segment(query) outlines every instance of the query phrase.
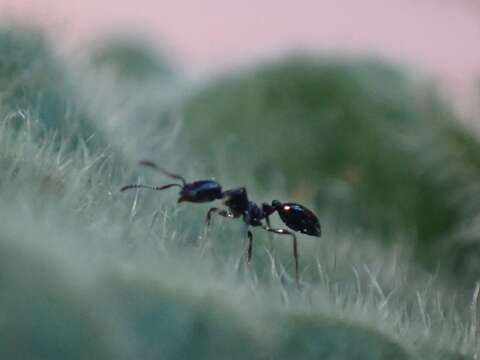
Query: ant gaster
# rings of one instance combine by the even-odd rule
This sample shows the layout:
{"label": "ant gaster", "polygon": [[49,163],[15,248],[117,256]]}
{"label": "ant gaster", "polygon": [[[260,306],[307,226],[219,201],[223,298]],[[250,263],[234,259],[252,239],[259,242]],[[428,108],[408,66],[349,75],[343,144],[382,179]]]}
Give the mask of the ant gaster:
{"label": "ant gaster", "polygon": [[145,160],[140,162],[140,164],[151,168],[173,179],[180,180],[182,184],[175,183],[159,186],[155,186],[139,184],[135,184],[127,185],[121,188],[120,191],[125,191],[129,189],[144,188],[155,190],[163,190],[172,187],[178,187],[181,189],[179,195],[178,203],[183,202],[201,203],[214,201],[222,198],[222,188],[220,184],[213,180],[200,180],[188,183],[184,177],[170,172],[160,167],[151,161]]}
{"label": "ant gaster", "polygon": [[282,220],[290,229],[307,235],[319,237],[321,236],[321,227],[318,219],[315,214],[304,206],[297,203],[282,203],[278,200],[274,200],[271,205],[264,203],[262,205],[262,209],[266,215],[267,223],[268,221],[268,216],[277,211]]}
{"label": "ant gaster", "polygon": [[[278,200],[274,200],[271,205],[264,203],[261,208],[254,202],[249,200],[245,187],[241,187],[223,192],[224,204],[228,209],[210,208],[207,214],[206,221],[207,226],[210,226],[212,215],[215,214],[228,218],[238,218],[242,217],[247,226],[248,245],[247,254],[247,261],[251,262],[253,237],[252,233],[248,227],[261,227],[267,231],[278,234],[291,236],[293,241],[293,252],[295,264],[295,276],[297,287],[299,284],[299,260],[297,240],[296,235],[290,230],[279,228],[272,228],[268,217],[276,211],[282,220],[291,230],[296,231],[312,236],[320,237],[321,233],[320,222],[314,213],[302,205],[295,203],[282,203]],[[265,219],[266,225],[261,222]]]}

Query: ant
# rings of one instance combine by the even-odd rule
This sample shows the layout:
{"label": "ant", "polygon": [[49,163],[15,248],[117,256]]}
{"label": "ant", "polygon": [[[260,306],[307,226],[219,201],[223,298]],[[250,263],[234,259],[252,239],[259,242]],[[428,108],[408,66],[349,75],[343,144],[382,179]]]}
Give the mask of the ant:
{"label": "ant", "polygon": [[[293,240],[293,252],[295,263],[295,276],[297,287],[299,283],[299,260],[296,234],[290,230],[271,227],[269,217],[277,211],[281,219],[291,230],[312,236],[321,237],[321,231],[320,222],[314,213],[302,205],[295,203],[282,203],[275,199],[271,205],[263,203],[261,208],[254,202],[248,199],[246,188],[242,187],[222,191],[222,186],[214,180],[200,180],[188,183],[184,177],[170,172],[148,160],[142,160],[140,164],[151,168],[173,179],[180,180],[181,184],[177,183],[168,184],[161,186],[155,186],[140,184],[132,184],[121,187],[121,192],[131,189],[144,188],[154,190],[162,190],[172,187],[180,187],[178,203],[183,202],[200,203],[211,202],[216,200],[225,199],[224,204],[228,209],[222,209],[215,207],[210,208],[207,213],[206,220],[207,229],[211,222],[212,215],[216,214],[226,218],[242,218],[247,226],[248,245],[247,254],[247,261],[251,262],[252,252],[253,234],[248,227],[261,227],[266,231],[282,235],[290,235]],[[265,219],[266,225],[261,222]]]}
{"label": "ant", "polygon": [[200,180],[188,183],[184,177],[170,172],[162,168],[151,161],[143,160],[140,164],[151,168],[173,179],[180,180],[182,184],[174,183],[161,186],[156,186],[137,184],[126,185],[119,190],[123,192],[130,189],[143,188],[154,190],[163,190],[172,187],[178,187],[181,189],[179,195],[178,203],[183,202],[201,203],[210,202],[218,199],[222,199],[222,186],[217,182],[213,180]]}
{"label": "ant", "polygon": [[[228,209],[221,209],[214,207],[209,210],[206,217],[206,222],[207,228],[211,223],[212,214],[216,214],[228,218],[238,218],[242,217],[247,227],[248,244],[247,253],[247,261],[250,262],[252,257],[252,252],[253,234],[248,227],[261,227],[265,230],[277,234],[291,236],[293,241],[293,253],[295,264],[295,278],[297,286],[299,286],[299,260],[297,240],[296,235],[290,230],[279,228],[271,228],[269,217],[276,211],[279,215],[281,219],[291,230],[300,232],[307,235],[321,237],[321,228],[320,223],[316,215],[311,211],[302,205],[295,203],[282,203],[278,200],[274,200],[271,205],[263,203],[261,208],[254,202],[249,200],[246,191],[244,187],[223,191],[224,204]],[[265,218],[266,225],[261,222]]]}

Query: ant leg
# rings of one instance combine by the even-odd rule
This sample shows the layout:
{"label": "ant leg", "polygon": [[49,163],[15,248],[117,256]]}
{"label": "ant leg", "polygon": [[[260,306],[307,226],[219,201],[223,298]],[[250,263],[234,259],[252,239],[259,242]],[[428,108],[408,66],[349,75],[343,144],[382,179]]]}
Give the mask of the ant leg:
{"label": "ant leg", "polygon": [[[272,205],[268,205],[270,204],[264,202],[263,204],[262,202],[262,212],[263,210],[265,220],[268,228],[271,228],[270,217],[276,210],[275,209]],[[269,233],[269,242],[270,250],[274,258],[275,258],[275,253],[273,243],[273,237],[271,233]]]}
{"label": "ant leg", "polygon": [[214,207],[208,210],[205,222],[205,237],[207,237],[208,229],[211,224],[213,214],[216,214],[226,218],[234,218],[234,215],[227,210]]}
{"label": "ant leg", "polygon": [[131,189],[144,188],[154,190],[163,190],[172,187],[176,186],[182,188],[182,185],[178,184],[170,184],[162,186],[154,186],[139,184],[131,184],[129,185],[124,186],[119,190],[122,192]]}
{"label": "ant leg", "polygon": [[[272,232],[268,232],[268,240],[269,250],[272,262],[273,269],[276,269],[277,267],[277,262],[276,253],[273,241],[273,236]],[[271,225],[269,215],[266,215],[265,218],[266,223],[268,228],[271,228]]]}
{"label": "ant leg", "polygon": [[[208,233],[209,227],[211,224],[211,222],[213,214],[216,214],[226,218],[233,218],[234,216],[227,210],[214,207],[208,210],[207,215],[205,221],[205,228],[203,234],[203,245],[201,245],[202,250],[202,254],[207,245],[208,239]],[[201,236],[200,235],[199,240],[201,240]]]}
{"label": "ant leg", "polygon": [[243,218],[244,222],[246,225],[248,239],[247,256],[247,263],[251,262],[252,255],[253,239],[253,235],[249,228],[251,224],[251,220],[250,215],[248,211],[243,212]]}
{"label": "ant leg", "polygon": [[266,216],[265,218],[267,225],[268,228],[272,228],[271,227],[269,216]]}
{"label": "ant leg", "polygon": [[[274,251],[273,242],[273,237],[270,231],[269,233],[269,240],[270,250],[272,253],[273,255]],[[266,222],[268,228],[271,228],[271,225],[270,220],[268,214],[265,218]]]}
{"label": "ant leg", "polygon": [[139,162],[141,165],[149,167],[157,171],[162,173],[170,178],[179,180],[183,183],[184,187],[187,183],[184,177],[181,176],[177,174],[172,173],[164,169],[153,162],[148,160],[143,160]]}
{"label": "ant leg", "polygon": [[250,230],[247,230],[248,241],[247,258],[247,262],[249,263],[251,262],[252,254],[253,235]]}
{"label": "ant leg", "polygon": [[206,225],[207,227],[210,226],[213,213],[214,214],[216,214],[222,216],[226,218],[232,218],[234,217],[228,210],[216,208],[217,207],[213,207],[208,210],[206,218]]}
{"label": "ant leg", "polygon": [[299,259],[298,252],[297,239],[294,233],[289,231],[290,230],[282,229],[274,229],[264,225],[263,228],[267,231],[278,234],[283,235],[288,235],[292,236],[293,242],[293,252],[295,264],[295,278],[297,286],[298,288],[299,284]]}

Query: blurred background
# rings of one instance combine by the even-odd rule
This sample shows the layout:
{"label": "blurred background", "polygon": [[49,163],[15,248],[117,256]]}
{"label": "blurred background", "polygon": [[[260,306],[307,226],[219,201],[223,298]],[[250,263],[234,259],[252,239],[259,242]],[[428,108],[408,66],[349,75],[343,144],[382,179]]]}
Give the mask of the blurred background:
{"label": "blurred background", "polygon": [[[422,297],[438,299],[414,289],[414,284],[430,290],[433,280],[417,285],[402,268],[415,268],[413,277],[439,280],[439,295],[454,289],[475,310],[480,276],[480,37],[480,4],[473,0],[364,0],[285,1],[261,0],[252,4],[236,1],[139,1],[121,4],[112,1],[0,0],[0,111],[2,118],[0,196],[16,203],[21,201],[2,184],[15,184],[35,198],[59,196],[60,204],[84,221],[93,238],[108,239],[107,252],[117,247],[128,255],[138,250],[142,262],[150,246],[158,246],[158,258],[170,252],[184,261],[182,251],[189,251],[203,224],[195,210],[173,208],[136,195],[130,204],[115,195],[119,184],[138,181],[140,175],[158,182],[138,168],[137,161],[147,157],[191,178],[215,177],[228,187],[246,185],[254,201],[290,200],[307,205],[320,216],[323,227],[322,243],[304,242],[306,257],[303,278],[319,291],[315,299],[327,302],[333,287],[352,304],[351,291],[378,309],[388,308],[391,294],[402,294],[391,302],[408,317],[419,307],[418,322],[432,331],[435,315],[440,323],[447,318],[440,305],[423,303]],[[149,295],[149,277],[117,278],[104,280],[115,294],[145,292],[152,303],[132,302],[149,313],[149,306],[171,306],[178,300],[167,275],[158,275],[163,282]],[[230,262],[211,257],[207,260],[234,274],[231,258],[238,251],[225,241],[237,233],[226,225],[215,244]],[[462,339],[441,348],[473,355],[479,345],[474,341],[476,330],[467,330],[471,342]],[[407,339],[403,328],[390,330],[374,325],[411,351],[416,350],[416,340]],[[184,305],[206,326],[215,315],[198,313],[188,302]],[[152,335],[149,327],[133,315],[126,323],[138,321],[139,329],[126,331]],[[360,288],[364,281],[379,294],[365,300]],[[17,229],[0,232],[2,238],[29,237]],[[36,247],[18,250],[7,241],[9,251],[28,252],[37,265]],[[287,354],[297,345],[293,329],[288,337],[294,346],[277,347]],[[365,266],[378,266],[378,279],[368,271],[358,274]],[[329,251],[346,255],[338,261],[329,262]],[[261,270],[255,286],[271,281]],[[67,211],[49,219],[71,221]],[[67,238],[74,244],[82,233],[75,230]],[[128,351],[149,349],[141,340]],[[31,200],[32,208],[56,203]],[[276,257],[266,251],[260,265]],[[318,286],[318,267],[327,289]],[[11,134],[27,133],[20,143]],[[271,287],[262,299],[268,304],[271,293]],[[182,284],[190,292],[192,278]],[[236,281],[228,283],[227,290],[236,289]],[[231,297],[217,297],[231,306]],[[31,182],[39,181],[37,194]],[[476,327],[477,317],[467,316]],[[448,339],[444,332],[434,339]],[[128,300],[121,308],[132,309]],[[225,337],[226,345],[236,334]],[[13,275],[17,265],[8,265]],[[389,265],[390,253],[397,254]],[[98,180],[98,191],[91,186]],[[219,336],[214,328],[212,338]]]}
{"label": "blurred background", "polygon": [[0,7],[4,19],[12,18],[36,21],[54,30],[57,36],[62,38],[62,45],[78,46],[112,33],[136,34],[147,37],[160,47],[171,50],[188,72],[217,71],[250,61],[294,51],[308,51],[316,53],[371,54],[409,64],[432,74],[456,91],[471,89],[473,79],[477,78],[480,71],[480,52],[477,43],[480,32],[480,7],[475,0],[453,1],[449,0],[399,1],[366,0],[360,5],[352,0],[325,0],[319,1],[301,0],[293,6],[289,1],[260,0],[254,5],[236,1],[207,0],[203,1],[158,1],[140,0],[134,3],[126,3],[121,6],[110,0],[99,2],[92,0],[63,2],[54,0],[18,1],[1,0]]}

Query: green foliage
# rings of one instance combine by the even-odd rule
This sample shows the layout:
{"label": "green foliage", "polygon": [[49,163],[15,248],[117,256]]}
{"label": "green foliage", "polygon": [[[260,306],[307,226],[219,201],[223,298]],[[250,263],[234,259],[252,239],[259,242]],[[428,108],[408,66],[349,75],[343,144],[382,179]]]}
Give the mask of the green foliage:
{"label": "green foliage", "polygon": [[[60,238],[46,240],[43,250],[38,244],[22,239],[22,233],[28,233],[14,226],[10,240],[5,226],[0,234],[1,266],[0,288],[6,293],[0,299],[2,343],[0,354],[3,358],[27,359],[35,357],[53,359],[71,358],[78,359],[96,358],[109,359],[180,359],[271,359],[318,359],[411,359],[401,347],[380,334],[363,327],[324,318],[284,313],[275,314],[263,307],[248,309],[227,303],[228,297],[222,290],[211,291],[211,285],[194,286],[190,277],[177,263],[152,267],[139,267],[96,266],[80,276],[79,271],[86,270],[78,258],[84,258],[83,249],[76,253],[77,260],[66,262],[65,255],[73,256]],[[53,232],[40,226],[36,233],[43,236]],[[162,275],[168,268],[169,276]],[[31,225],[36,221],[29,218]]]}
{"label": "green foliage", "polygon": [[[305,290],[299,293],[289,278],[281,241],[274,242],[278,252],[274,263],[264,259],[260,238],[256,243],[254,269],[243,264],[240,230],[211,232],[211,250],[195,245],[201,228],[191,225],[203,221],[202,207],[174,208],[167,204],[175,200],[166,193],[159,197],[146,193],[119,193],[118,188],[127,181],[119,181],[111,175],[115,167],[94,150],[86,155],[82,150],[60,153],[47,141],[37,142],[33,126],[17,130],[5,125],[0,133],[0,155],[10,160],[0,173],[0,237],[1,289],[0,310],[8,322],[0,324],[0,331],[16,334],[1,351],[2,357],[29,357],[33,351],[54,359],[72,351],[84,357],[153,359],[202,358],[214,359],[237,358],[267,359],[274,355],[277,359],[326,357],[333,359],[363,358],[380,359],[409,359],[408,353],[417,352],[409,337],[433,348],[462,349],[468,353],[475,352],[477,334],[473,326],[471,313],[463,313],[462,302],[452,303],[430,278],[425,284],[419,271],[404,272],[404,268],[411,267],[407,258],[385,253],[372,243],[367,247],[342,236],[321,242],[323,247],[316,249],[303,238],[300,248]],[[32,344],[30,348],[18,347],[18,342]],[[316,275],[306,270],[310,267],[318,268]],[[237,246],[218,246],[228,242]],[[138,174],[139,168],[128,170]],[[39,326],[31,326],[30,319]]]}
{"label": "green foliage", "polygon": [[72,147],[77,146],[86,139],[94,146],[106,146],[106,140],[97,120],[87,110],[77,86],[68,75],[66,66],[57,55],[42,31],[36,28],[16,26],[0,27],[0,105],[4,113],[9,112],[15,115],[6,120],[14,122],[19,126],[23,126],[27,117],[39,122],[46,132],[55,132],[61,136],[64,143],[68,141]]}
{"label": "green foliage", "polygon": [[2,359],[88,359],[116,359],[120,358],[113,346],[108,329],[96,309],[92,307],[91,296],[93,292],[86,294],[82,292],[75,280],[66,274],[68,268],[60,262],[53,260],[51,252],[40,249],[37,243],[25,242],[18,228],[14,234],[9,234],[4,222],[0,230],[0,287],[2,294],[0,298],[1,338],[0,355]]}
{"label": "green foliage", "polygon": [[[416,83],[402,70],[382,62],[368,59],[347,60],[338,58],[320,59],[305,57],[292,57],[281,61],[264,64],[236,75],[225,76],[206,84],[185,101],[187,135],[196,150],[206,154],[205,161],[212,167],[223,160],[228,171],[243,180],[253,173],[258,184],[265,190],[284,177],[291,198],[307,203],[313,200],[320,213],[333,215],[343,227],[360,227],[384,235],[383,239],[392,241],[399,232],[409,236],[425,262],[437,262],[439,238],[451,236],[465,222],[464,201],[458,201],[465,185],[478,180],[480,148],[478,141],[460,126],[453,114],[430,86]],[[479,200],[471,192],[471,201]]]}
{"label": "green foliage", "polygon": [[152,46],[140,39],[126,38],[117,37],[119,38],[113,38],[104,42],[94,50],[91,56],[91,62],[95,67],[111,69],[116,77],[121,80],[134,81],[139,81],[169,79],[174,75],[173,68],[166,59],[155,51]]}
{"label": "green foliage", "polygon": [[[219,297],[209,293],[199,294],[187,287],[182,287],[182,280],[175,274],[170,275],[181,284],[154,281],[147,272],[140,277],[136,274],[116,278],[111,281],[112,293],[114,301],[119,307],[119,311],[125,319],[132,334],[136,336],[137,346],[140,350],[138,358],[147,359],[156,359],[160,356],[164,359],[223,359],[227,358],[236,359],[264,359],[265,346],[261,334],[257,334],[259,338],[254,338],[255,329],[250,329],[239,316],[236,309],[226,305],[221,299],[221,293]],[[171,265],[176,268],[175,264]]]}
{"label": "green foliage", "polygon": [[[124,160],[147,154],[164,166],[191,179],[204,177],[207,172],[192,165],[202,161],[202,156],[187,156],[187,142],[179,136],[173,105],[166,100],[155,102],[150,89],[135,86],[135,95],[127,98],[136,105],[130,108],[121,101],[104,105],[114,114],[128,114],[116,125],[128,130],[115,132],[116,143],[123,145],[126,156],[114,160],[106,150],[88,141],[79,141],[76,147],[69,146],[73,130],[83,127],[83,119],[69,112],[57,118],[52,111],[52,129],[65,129],[54,133],[44,130],[51,116],[37,117],[42,105],[25,101],[22,111],[11,109],[18,97],[12,97],[0,107],[0,308],[0,358],[147,359],[273,359],[409,359],[441,357],[459,358],[479,355],[478,298],[480,285],[457,295],[451,288],[417,268],[405,247],[383,248],[366,232],[357,232],[346,226],[337,231],[328,223],[328,235],[317,241],[302,236],[299,243],[302,290],[297,289],[292,278],[291,243],[277,237],[267,247],[259,229],[255,231],[254,263],[249,265],[244,262],[244,229],[240,222],[216,221],[207,238],[202,232],[205,212],[210,204],[176,204],[176,192],[118,192],[121,186],[132,182],[161,183],[167,179]],[[455,153],[460,158],[475,158],[475,140],[472,136],[472,150]],[[243,178],[233,170],[222,175],[236,182]],[[152,118],[140,124],[137,110],[143,111]],[[152,115],[158,107],[163,119],[159,126]],[[266,196],[260,187],[249,186],[249,192]],[[22,76],[8,73],[9,84]],[[273,190],[281,198],[286,196],[280,187]],[[81,79],[91,81],[90,74],[82,74]],[[93,91],[81,96],[99,96]],[[455,144],[464,144],[463,134]],[[254,156],[253,166],[262,159]],[[46,84],[39,82],[39,92]]]}
{"label": "green foliage", "polygon": [[275,358],[280,359],[338,359],[347,360],[351,359],[366,360],[384,359],[401,360],[412,359],[402,348],[393,342],[389,341],[378,334],[363,327],[354,326],[328,319],[322,319],[303,315],[289,318],[281,328],[290,334],[281,341],[281,355],[276,355]]}

